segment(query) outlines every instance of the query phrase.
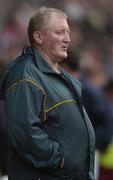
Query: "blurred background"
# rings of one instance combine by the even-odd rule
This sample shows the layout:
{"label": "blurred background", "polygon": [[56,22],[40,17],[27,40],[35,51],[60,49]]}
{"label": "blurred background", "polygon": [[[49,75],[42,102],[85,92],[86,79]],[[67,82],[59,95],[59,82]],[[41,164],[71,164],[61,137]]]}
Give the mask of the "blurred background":
{"label": "blurred background", "polygon": [[[82,82],[83,96],[83,102],[89,116],[92,122],[96,135],[96,163],[95,167],[96,179],[103,180],[113,180],[113,111],[113,0],[44,0],[11,0],[3,1],[5,0],[0,0],[0,72],[4,71],[5,67],[17,56],[20,54],[23,47],[28,44],[27,29],[28,22],[30,17],[37,12],[37,9],[41,6],[46,6],[51,7],[58,8],[66,12],[68,16],[68,21],[70,26],[71,32],[71,44],[69,50],[69,57],[61,65],[67,70],[71,73]],[[0,168],[1,180],[6,178],[7,172],[7,127],[5,119],[4,106],[4,102],[0,100]]]}

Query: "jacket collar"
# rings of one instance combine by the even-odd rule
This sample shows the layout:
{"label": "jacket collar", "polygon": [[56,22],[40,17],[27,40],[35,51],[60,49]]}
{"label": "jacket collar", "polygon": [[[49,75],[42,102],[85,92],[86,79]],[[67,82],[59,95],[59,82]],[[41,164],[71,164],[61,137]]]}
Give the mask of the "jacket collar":
{"label": "jacket collar", "polygon": [[27,54],[32,55],[34,56],[34,60],[39,70],[44,73],[52,73],[57,74],[52,68],[48,62],[44,59],[35,47],[31,46],[28,46],[24,47],[22,54],[26,54],[27,56]]}
{"label": "jacket collar", "polygon": [[[34,57],[34,60],[38,68],[41,72],[46,73],[57,74],[57,75],[59,74],[55,72],[50,65],[41,55],[37,50],[37,49],[32,46],[28,46],[24,48],[22,53],[28,55],[26,54],[31,55]],[[81,97],[81,90],[80,83],[76,78],[72,76],[63,69],[62,67],[58,66],[59,69],[62,75],[65,79],[67,79],[68,82],[70,82],[70,84],[74,90],[75,90],[79,97]],[[76,91],[75,89],[76,86]]]}

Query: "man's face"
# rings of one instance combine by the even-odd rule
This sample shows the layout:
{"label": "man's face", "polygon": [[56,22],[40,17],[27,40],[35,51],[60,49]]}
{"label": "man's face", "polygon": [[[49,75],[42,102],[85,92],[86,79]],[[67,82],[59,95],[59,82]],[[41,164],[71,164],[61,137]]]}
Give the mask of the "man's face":
{"label": "man's face", "polygon": [[50,20],[49,24],[47,26],[46,31],[43,35],[43,40],[42,47],[41,47],[43,51],[51,60],[55,62],[59,62],[65,58],[67,57],[67,48],[70,41],[69,35],[70,31],[69,27],[65,18],[62,17],[57,15],[53,15]]}

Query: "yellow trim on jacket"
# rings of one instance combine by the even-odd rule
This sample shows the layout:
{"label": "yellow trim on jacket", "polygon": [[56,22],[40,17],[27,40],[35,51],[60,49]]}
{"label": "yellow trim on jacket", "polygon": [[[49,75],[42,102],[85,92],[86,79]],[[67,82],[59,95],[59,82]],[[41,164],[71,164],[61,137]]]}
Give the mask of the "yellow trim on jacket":
{"label": "yellow trim on jacket", "polygon": [[19,80],[14,83],[9,87],[6,89],[8,90],[14,87],[20,83],[22,82],[26,82],[30,83],[34,85],[38,88],[42,90],[44,92],[45,92],[43,88],[39,85],[33,81],[28,79],[23,79]]}
{"label": "yellow trim on jacket", "polygon": [[62,101],[50,107],[45,109],[45,111],[46,113],[51,110],[63,104],[71,102],[78,102],[74,100],[65,100],[63,101]]}

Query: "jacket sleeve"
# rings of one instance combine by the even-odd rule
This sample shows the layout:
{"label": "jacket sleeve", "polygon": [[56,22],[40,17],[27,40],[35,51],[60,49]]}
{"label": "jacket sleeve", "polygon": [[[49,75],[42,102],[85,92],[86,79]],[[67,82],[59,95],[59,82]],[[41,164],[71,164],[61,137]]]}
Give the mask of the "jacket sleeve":
{"label": "jacket sleeve", "polygon": [[7,91],[7,95],[6,98],[7,104],[6,108],[7,112],[8,126],[9,144],[25,159],[30,162],[34,167],[39,168],[44,167],[55,168],[59,166],[62,159],[63,154],[63,150],[61,146],[55,141],[50,139],[50,138],[44,131],[41,127],[42,121],[39,117],[40,117],[40,113],[42,112],[44,100],[44,92],[37,86],[27,81],[23,81],[19,83],[16,83],[10,87]]}

